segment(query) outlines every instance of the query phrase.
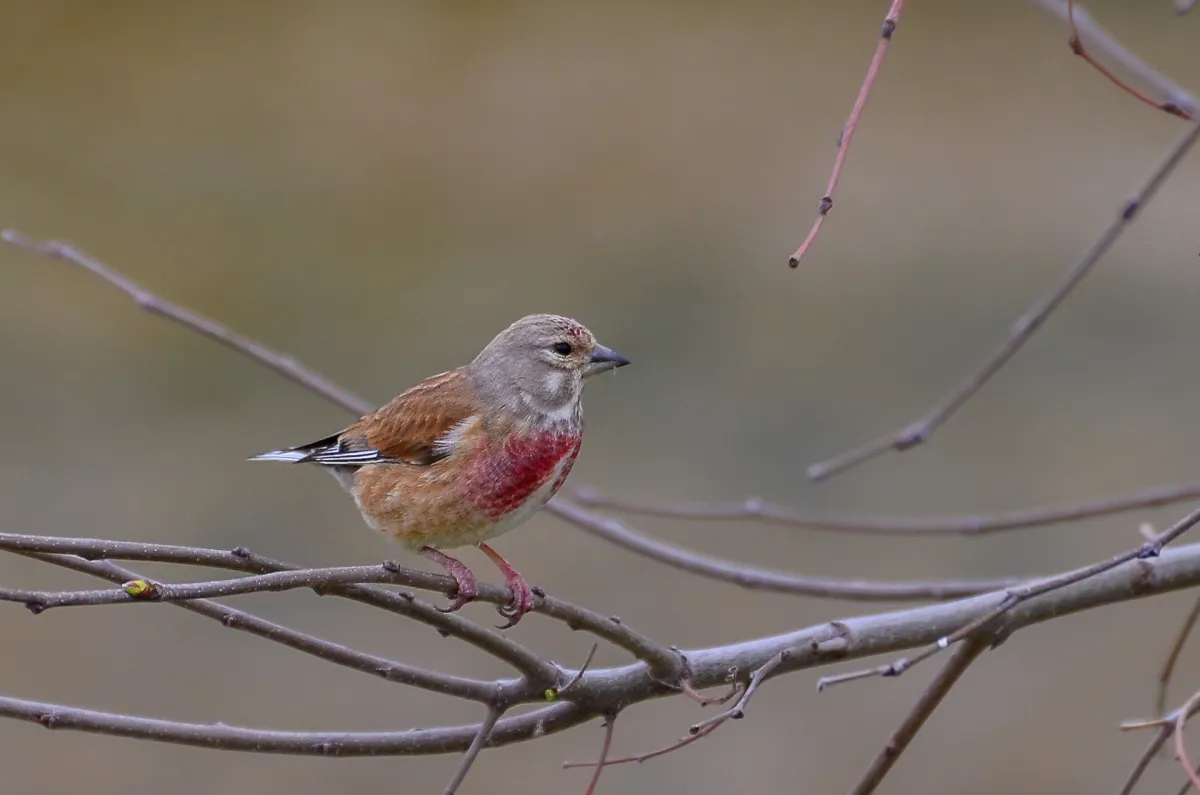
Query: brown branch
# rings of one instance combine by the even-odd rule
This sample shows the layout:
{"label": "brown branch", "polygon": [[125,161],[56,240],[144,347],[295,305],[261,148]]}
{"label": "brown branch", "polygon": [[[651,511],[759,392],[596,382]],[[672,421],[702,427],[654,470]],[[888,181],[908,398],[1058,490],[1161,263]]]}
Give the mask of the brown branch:
{"label": "brown branch", "polygon": [[953,599],[1015,585],[1023,581],[1019,579],[912,582],[887,582],[855,581],[809,577],[737,563],[701,554],[639,533],[613,518],[597,515],[560,499],[554,499],[544,509],[584,530],[624,548],[684,571],[751,589],[812,596],[862,601],[935,600]]}
{"label": "brown branch", "polygon": [[[1147,64],[1115,38],[1092,18],[1086,9],[1071,0],[1034,0],[1039,6],[1066,22],[1070,31],[1069,43],[1073,52],[1081,57],[1106,78],[1120,88],[1146,104],[1185,119],[1191,119],[1197,107],[1196,101],[1187,91]],[[1161,99],[1153,99],[1129,85],[1115,73],[1093,56],[1083,43],[1085,39],[1124,71],[1152,89]]]}
{"label": "brown branch", "polygon": [[806,238],[789,259],[789,266],[795,269],[813,243],[833,205],[833,195],[840,180],[841,173],[866,103],[874,86],[904,5],[904,0],[892,0],[892,4],[881,28],[880,38],[864,79],[849,116],[839,135],[837,146],[838,150],[826,190],[819,204],[817,217]]}
{"label": "brown branch", "polygon": [[961,644],[919,699],[911,711],[889,738],[877,757],[853,789],[850,795],[867,795],[874,792],[933,712],[971,664],[990,646],[992,640],[977,635]]}
{"label": "brown branch", "polygon": [[905,451],[925,442],[935,430],[948,420],[988,383],[1037,331],[1051,314],[1081,282],[1130,225],[1185,156],[1200,135],[1200,122],[1193,122],[1143,183],[1121,207],[1116,217],[1080,259],[1066,271],[1054,285],[1011,325],[1008,334],[979,367],[922,416],[900,428],[859,447],[809,467],[806,473],[811,480],[820,481],[876,458],[890,451]]}
{"label": "brown branch", "polygon": [[1168,690],[1176,664],[1193,628],[1200,617],[1200,598],[1197,598],[1180,629],[1159,675],[1156,703],[1156,711],[1160,713],[1165,712]]}
{"label": "brown branch", "polygon": [[754,498],[729,502],[670,501],[616,497],[603,494],[591,488],[582,487],[571,490],[573,499],[582,506],[616,510],[637,515],[704,521],[746,519],[781,526],[873,535],[916,536],[961,535],[973,536],[1066,523],[1091,518],[1168,505],[1200,497],[1200,482],[1184,484],[1158,486],[1115,497],[1062,506],[1028,508],[993,514],[977,514],[940,517],[872,517],[832,516],[804,512]]}
{"label": "brown branch", "polygon": [[1169,528],[1141,545],[1107,560],[1025,585],[1008,589],[995,607],[913,655],[877,668],[853,672],[823,679],[818,684],[818,688],[873,676],[898,676],[922,661],[988,627],[1018,605],[1031,599],[1095,577],[1131,561],[1143,562],[1161,554],[1164,547],[1200,522],[1200,509],[1196,509]]}

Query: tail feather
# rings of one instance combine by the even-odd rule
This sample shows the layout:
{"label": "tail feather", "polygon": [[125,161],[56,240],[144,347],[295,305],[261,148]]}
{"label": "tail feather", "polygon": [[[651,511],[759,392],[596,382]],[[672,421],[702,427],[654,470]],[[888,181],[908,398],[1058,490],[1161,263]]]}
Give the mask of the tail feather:
{"label": "tail feather", "polygon": [[284,449],[264,453],[250,457],[246,460],[251,461],[271,461],[293,463],[299,463],[305,461],[311,456],[310,452],[300,449]]}

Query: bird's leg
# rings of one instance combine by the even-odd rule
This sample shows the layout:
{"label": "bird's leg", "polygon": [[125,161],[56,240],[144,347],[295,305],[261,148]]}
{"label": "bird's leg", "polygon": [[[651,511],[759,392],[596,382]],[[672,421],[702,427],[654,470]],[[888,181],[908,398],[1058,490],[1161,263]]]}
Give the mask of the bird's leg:
{"label": "bird's leg", "polygon": [[506,585],[512,593],[512,600],[509,605],[499,609],[500,613],[508,618],[508,623],[500,628],[505,629],[516,625],[525,614],[533,610],[535,604],[533,591],[527,580],[518,572],[498,553],[485,543],[480,543],[478,548],[504,573]]}
{"label": "bird's leg", "polygon": [[457,559],[429,546],[424,546],[417,550],[420,555],[442,566],[446,571],[456,582],[456,592],[449,606],[445,608],[436,608],[442,612],[450,613],[459,610],[466,604],[478,596],[478,586],[476,578],[466,565]]}

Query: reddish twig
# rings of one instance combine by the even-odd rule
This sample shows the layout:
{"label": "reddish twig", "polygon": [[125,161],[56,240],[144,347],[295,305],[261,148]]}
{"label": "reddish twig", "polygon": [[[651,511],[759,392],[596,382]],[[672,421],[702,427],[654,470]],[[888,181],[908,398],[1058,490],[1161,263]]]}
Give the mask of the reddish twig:
{"label": "reddish twig", "polygon": [[601,762],[564,762],[563,767],[568,768],[598,766],[607,766],[632,763],[641,763],[685,747],[707,736],[729,720],[739,720],[744,717],[745,709],[763,681],[792,656],[792,650],[785,648],[761,666],[752,676],[738,702],[731,708],[719,714],[690,726],[687,735],[674,743],[645,753]]}
{"label": "reddish twig", "polygon": [[595,763],[595,768],[584,795],[594,795],[597,786],[603,771],[608,763],[608,755],[610,750],[614,732],[616,715],[608,715],[604,721],[604,735],[600,753]]}
{"label": "reddish twig", "polygon": [[1159,486],[1116,497],[1063,506],[1028,508],[994,514],[935,517],[872,517],[832,516],[808,513],[754,498],[729,502],[671,501],[615,497],[602,494],[591,488],[578,488],[571,491],[575,501],[589,508],[605,508],[640,515],[703,521],[749,519],[775,525],[860,534],[901,536],[980,535],[1066,523],[1078,520],[1167,505],[1200,497],[1200,482],[1186,484]]}
{"label": "reddish twig", "polygon": [[1176,755],[1191,784],[1196,790],[1200,791],[1200,778],[1190,760],[1187,752],[1184,731],[1188,719],[1193,711],[1200,707],[1200,691],[1196,691],[1181,708],[1176,717],[1174,727],[1174,742]]}
{"label": "reddish twig", "polygon": [[1076,3],[1072,0],[1066,0],[1068,23],[1070,30],[1069,45],[1073,53],[1082,58],[1107,79],[1119,88],[1145,104],[1184,119],[1191,120],[1193,115],[1172,101],[1158,101],[1131,86],[1088,52],[1083,43],[1076,21]]}
{"label": "reddish twig", "polygon": [[900,428],[862,446],[809,467],[806,473],[811,480],[820,481],[876,458],[889,451],[905,451],[921,444],[986,385],[1038,330],[1050,315],[1087,275],[1130,225],[1185,156],[1200,135],[1200,123],[1193,122],[1131,198],[1122,205],[1116,217],[1082,257],[1064,273],[1056,284],[1012,324],[1006,337],[978,368],[924,415]]}
{"label": "reddish twig", "polygon": [[877,79],[885,55],[897,25],[899,16],[904,6],[904,0],[894,0],[881,28],[880,38],[867,72],[849,116],[838,138],[837,152],[826,190],[819,204],[817,217],[806,238],[789,259],[789,266],[795,269],[813,243],[833,205],[833,195],[839,182],[842,170],[866,103]]}

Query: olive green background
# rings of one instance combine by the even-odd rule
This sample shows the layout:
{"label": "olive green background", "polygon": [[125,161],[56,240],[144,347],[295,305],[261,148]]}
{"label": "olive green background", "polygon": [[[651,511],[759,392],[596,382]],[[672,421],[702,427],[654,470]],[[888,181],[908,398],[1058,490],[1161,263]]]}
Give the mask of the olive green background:
{"label": "olive green background", "polygon": [[[1062,25],[1029,3],[914,2],[902,20],[822,236],[798,272],[784,262],[807,231],[888,3],[286,3],[6,2],[0,12],[0,223],[36,236],[67,238],[156,290],[293,354],[374,401],[471,357],[498,329],[529,311],[575,315],[635,364],[588,387],[588,437],[571,481],[638,497],[737,498],[751,494],[805,508],[864,514],[943,514],[1082,500],[1198,476],[1200,158],[1185,162],[1138,223],[1022,354],[925,448],[885,459],[822,485],[806,483],[805,466],[916,416],[988,352],[1019,313],[1090,243],[1183,128],[1178,120],[1136,104],[1070,54]],[[244,463],[246,455],[328,434],[347,416],[215,344],[141,313],[116,292],[63,264],[5,247],[0,250],[0,517],[5,531],[249,547],[312,566],[374,562],[400,553],[369,533],[335,483],[314,471]],[[18,605],[0,606],[0,693],[107,710],[286,729],[396,729],[476,720],[477,709],[336,668],[165,606],[59,609],[35,618]],[[1148,738],[1119,733],[1118,721],[1149,714],[1159,663],[1193,596],[1182,594],[1072,617],[1020,633],[969,671],[885,783],[887,793],[1114,791]],[[935,671],[932,663],[898,680],[859,682],[816,695],[814,671],[771,682],[743,721],[669,757],[606,772],[601,793],[843,792],[855,780]],[[440,792],[458,758],[328,760],[218,753],[0,722],[0,789],[21,794]],[[728,642],[879,608],[750,592],[670,570],[603,544],[546,515],[497,544],[536,583],[681,647]],[[816,575],[892,579],[1046,573],[1095,560],[1135,544],[1140,521],[1170,522],[1185,506],[976,540],[884,540],[729,523],[636,522],[643,530],[709,553]],[[230,603],[370,652],[472,676],[509,675],[504,665],[414,623],[300,592],[240,598]],[[484,755],[462,793],[580,793],[588,774],[560,763],[596,755],[602,734],[597,724]],[[1200,89],[1200,19],[1175,19],[1166,1],[1090,4],[1100,21],[1164,72]],[[708,711],[681,698],[633,708],[619,718],[615,754],[665,745]],[[568,666],[581,661],[590,640],[535,615],[511,635]],[[4,556],[0,582],[13,587],[88,587],[89,580]],[[1181,775],[1169,760],[1156,761],[1143,791],[1172,791]],[[1194,650],[1181,666],[1177,700],[1200,685]],[[600,665],[627,659],[604,648]],[[478,553],[465,559],[493,578]]]}

